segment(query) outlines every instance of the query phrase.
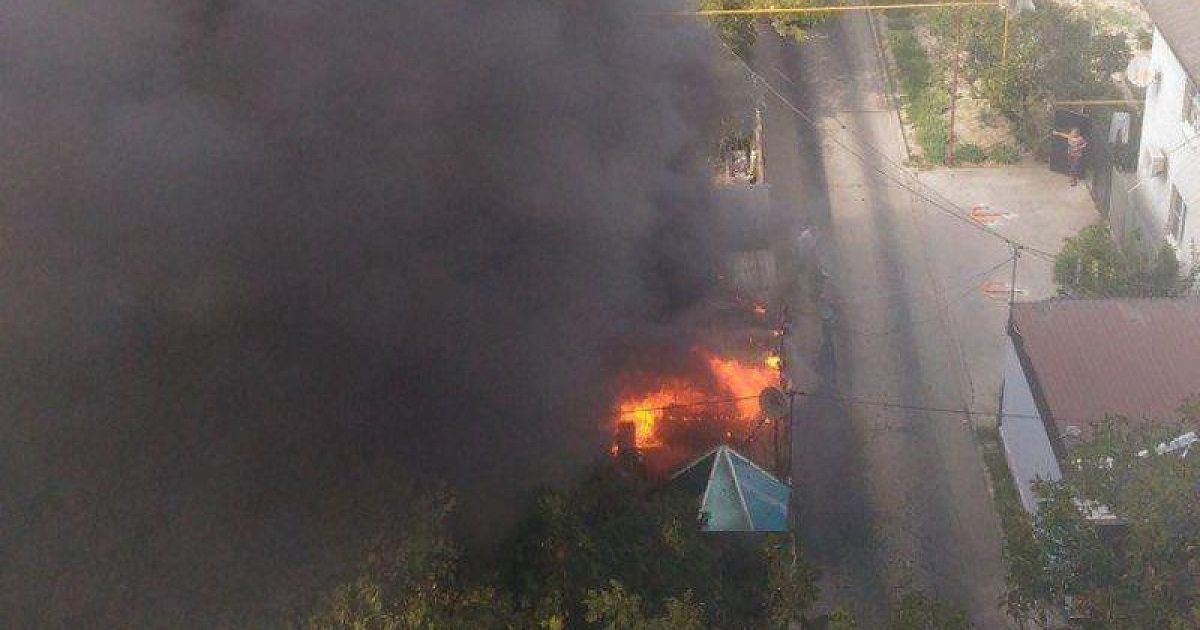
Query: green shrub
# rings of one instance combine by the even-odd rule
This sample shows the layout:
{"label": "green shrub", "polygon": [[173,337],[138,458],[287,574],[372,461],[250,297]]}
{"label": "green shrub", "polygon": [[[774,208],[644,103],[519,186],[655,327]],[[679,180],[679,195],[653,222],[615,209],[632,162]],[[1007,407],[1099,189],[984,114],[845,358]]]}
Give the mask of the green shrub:
{"label": "green shrub", "polygon": [[977,145],[972,143],[965,143],[956,147],[955,155],[956,159],[962,162],[976,164],[984,162],[987,158],[987,155],[983,149]]}
{"label": "green shrub", "polygon": [[939,121],[944,124],[949,105],[949,97],[943,90],[927,89],[917,95],[910,103],[910,113],[915,125],[926,125]]}
{"label": "green shrub", "polygon": [[946,118],[946,109],[948,105],[948,95],[940,90],[926,89],[909,103],[908,112],[916,131],[917,141],[926,160],[931,163],[944,163],[946,156],[946,144],[948,140],[948,126]]}
{"label": "green shrub", "polygon": [[1112,239],[1107,224],[1099,223],[1085,228],[1076,236],[1068,238],[1055,263],[1054,278],[1061,292],[1075,296],[1089,298],[1110,297],[1124,294],[1127,289],[1127,261]]}
{"label": "green shrub", "polygon": [[1196,266],[1185,274],[1173,248],[1164,243],[1152,257],[1122,252],[1112,240],[1108,226],[1102,222],[1083,229],[1080,233],[1067,239],[1055,262],[1054,279],[1061,293],[1088,298],[1129,296],[1134,297],[1175,297],[1186,294],[1196,282],[1200,266]]}
{"label": "green shrub", "polygon": [[946,147],[948,140],[948,133],[944,125],[917,128],[917,140],[922,149],[925,160],[930,163],[941,164],[946,162]]}
{"label": "green shrub", "polygon": [[994,163],[999,164],[1014,164],[1020,161],[1021,157],[1019,150],[1015,147],[1006,143],[999,143],[988,148],[988,159]]}
{"label": "green shrub", "polygon": [[887,19],[887,26],[889,30],[912,30],[914,26],[913,18],[908,10],[892,10]]}
{"label": "green shrub", "polygon": [[932,71],[932,66],[923,48],[911,30],[889,31],[889,43],[897,64],[900,76],[900,85],[902,93],[910,98],[915,98],[918,94],[926,89],[930,82]]}
{"label": "green shrub", "polygon": [[1151,49],[1153,41],[1153,36],[1151,31],[1144,29],[1140,29],[1136,35],[1138,50],[1147,51]]}

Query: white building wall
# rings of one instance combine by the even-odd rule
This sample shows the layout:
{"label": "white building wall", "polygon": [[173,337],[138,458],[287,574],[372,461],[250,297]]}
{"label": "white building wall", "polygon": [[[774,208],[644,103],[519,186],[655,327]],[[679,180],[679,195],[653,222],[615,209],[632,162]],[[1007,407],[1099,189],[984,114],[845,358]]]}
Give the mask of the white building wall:
{"label": "white building wall", "polygon": [[[1154,33],[1150,67],[1161,73],[1161,79],[1148,87],[1143,117],[1143,127],[1139,157],[1138,182],[1135,197],[1140,211],[1138,220],[1141,237],[1147,246],[1155,249],[1164,239],[1178,248],[1182,261],[1193,263],[1193,250],[1200,246],[1200,136],[1200,131],[1183,121],[1184,93],[1187,75],[1157,28]],[[1172,186],[1177,188],[1188,207],[1182,239],[1177,242],[1167,234]],[[1167,177],[1152,177],[1150,154],[1154,148],[1169,152]]]}
{"label": "white building wall", "polygon": [[1006,337],[1006,356],[1002,396],[1000,433],[1010,471],[1024,507],[1030,514],[1037,513],[1038,503],[1032,485],[1039,480],[1058,481],[1062,475],[1027,379],[1018,357],[1011,337]]}

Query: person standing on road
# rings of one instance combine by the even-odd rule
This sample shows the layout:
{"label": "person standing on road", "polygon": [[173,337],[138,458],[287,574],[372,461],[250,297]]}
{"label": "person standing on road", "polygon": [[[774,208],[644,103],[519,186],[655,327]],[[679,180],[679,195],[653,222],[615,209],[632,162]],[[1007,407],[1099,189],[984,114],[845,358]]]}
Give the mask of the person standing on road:
{"label": "person standing on road", "polygon": [[1055,130],[1053,134],[1066,140],[1067,146],[1067,152],[1068,172],[1071,178],[1071,186],[1077,186],[1082,172],[1082,161],[1083,153],[1088,145],[1086,138],[1082,135],[1077,127],[1072,127],[1068,133],[1063,133]]}

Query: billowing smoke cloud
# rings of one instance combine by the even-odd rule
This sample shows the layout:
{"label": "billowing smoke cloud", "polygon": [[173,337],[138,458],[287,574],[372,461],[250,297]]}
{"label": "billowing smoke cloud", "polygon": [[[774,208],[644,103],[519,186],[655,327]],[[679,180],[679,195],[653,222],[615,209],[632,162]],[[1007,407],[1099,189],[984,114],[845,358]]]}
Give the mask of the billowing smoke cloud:
{"label": "billowing smoke cloud", "polygon": [[714,43],[695,21],[649,15],[668,6],[644,0],[399,0],[226,0],[90,2],[9,0],[0,9],[0,389],[0,590],[8,627],[253,626],[316,581],[363,535],[385,525],[404,509],[394,488],[446,480],[459,490],[468,532],[498,528],[530,487],[559,482],[601,452],[606,438],[597,426],[611,400],[621,338],[657,325],[709,283],[711,252],[704,155],[722,100],[712,72]]}

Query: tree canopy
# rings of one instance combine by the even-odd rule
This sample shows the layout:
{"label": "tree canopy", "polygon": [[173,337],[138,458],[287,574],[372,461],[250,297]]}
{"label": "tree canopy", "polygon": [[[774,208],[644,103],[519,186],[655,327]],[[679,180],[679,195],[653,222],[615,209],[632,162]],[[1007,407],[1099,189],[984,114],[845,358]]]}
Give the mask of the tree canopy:
{"label": "tree canopy", "polygon": [[[710,18],[719,36],[735,53],[744,58],[749,58],[756,38],[754,26],[756,22],[767,22],[782,37],[802,39],[806,30],[819,19],[817,14],[800,14],[796,15],[775,15],[758,17],[751,15],[730,15],[714,16]],[[700,10],[788,8],[801,8],[820,4],[807,0],[701,0]]]}
{"label": "tree canopy", "polygon": [[[1010,570],[1010,608],[1028,617],[1040,606],[1059,606],[1065,604],[1100,628],[1200,628],[1200,600],[1196,599],[1200,569],[1200,455],[1181,448],[1167,453],[1160,447],[1195,427],[1200,417],[1200,406],[1192,402],[1182,408],[1179,427],[1158,427],[1114,417],[1100,426],[1090,441],[1072,450],[1062,481],[1039,484],[1040,510],[1031,524],[1032,545],[1010,550],[1032,570],[1015,574]],[[1105,511],[1113,516],[1100,521],[1092,517]]]}
{"label": "tree canopy", "polygon": [[695,499],[650,486],[612,463],[604,463],[570,489],[540,492],[519,527],[485,558],[465,559],[446,533],[446,518],[454,504],[448,493],[435,492],[416,502],[395,536],[372,544],[363,558],[340,584],[330,587],[305,617],[309,629],[391,630],[397,628],[624,628],[648,630],[686,628],[786,628],[809,609],[817,597],[816,573],[788,536],[702,533]]}
{"label": "tree canopy", "polygon": [[1107,224],[1098,223],[1085,228],[1078,234],[1067,239],[1055,262],[1054,277],[1061,293],[1084,298],[1127,297],[1175,297],[1187,293],[1194,283],[1200,266],[1185,275],[1173,247],[1164,243],[1154,256],[1142,256],[1132,252],[1124,252],[1112,241]]}

